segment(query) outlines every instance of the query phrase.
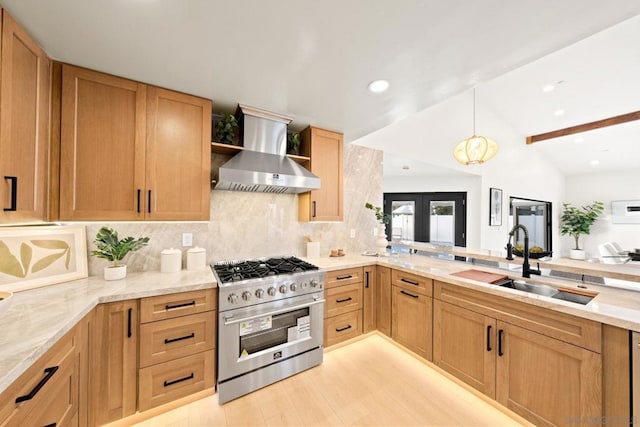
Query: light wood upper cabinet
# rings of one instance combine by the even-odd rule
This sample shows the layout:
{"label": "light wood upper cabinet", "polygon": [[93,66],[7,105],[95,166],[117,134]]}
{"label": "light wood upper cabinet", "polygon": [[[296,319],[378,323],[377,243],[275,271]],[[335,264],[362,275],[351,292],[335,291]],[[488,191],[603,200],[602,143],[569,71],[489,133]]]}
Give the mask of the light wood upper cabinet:
{"label": "light wood upper cabinet", "polygon": [[320,178],[321,189],[299,194],[299,220],[304,222],[313,221],[343,221],[343,134],[314,127],[307,127],[301,134],[303,147],[308,145],[311,159],[309,166],[310,171]]}
{"label": "light wood upper cabinet", "polygon": [[50,75],[50,61],[46,54],[26,32],[6,11],[2,10],[1,70],[0,79],[0,180],[0,223],[40,222],[46,219],[46,196],[49,111]]}
{"label": "light wood upper cabinet", "polygon": [[62,68],[60,150],[60,220],[205,220],[209,219],[210,169],[210,125],[211,101],[150,86],[133,81],[64,64]]}

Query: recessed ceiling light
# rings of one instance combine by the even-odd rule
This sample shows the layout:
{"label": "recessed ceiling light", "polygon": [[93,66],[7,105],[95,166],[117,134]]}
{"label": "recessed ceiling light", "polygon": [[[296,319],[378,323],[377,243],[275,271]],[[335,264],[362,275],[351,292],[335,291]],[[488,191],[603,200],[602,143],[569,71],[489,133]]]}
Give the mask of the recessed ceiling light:
{"label": "recessed ceiling light", "polygon": [[547,84],[542,88],[543,92],[547,93],[550,92],[554,91],[555,87],[555,86],[551,84]]}
{"label": "recessed ceiling light", "polygon": [[404,170],[409,170],[410,168],[411,167],[407,165],[403,165],[402,168]]}
{"label": "recessed ceiling light", "polygon": [[369,83],[368,88],[371,92],[376,93],[378,93],[386,91],[389,87],[389,82],[386,80],[384,80],[380,79],[382,80],[375,80]]}
{"label": "recessed ceiling light", "polygon": [[592,160],[590,163],[590,164],[595,166],[600,164],[599,160]]}
{"label": "recessed ceiling light", "polygon": [[555,111],[554,110],[554,115],[557,116],[561,116],[565,114],[565,111],[563,109],[559,109]]}

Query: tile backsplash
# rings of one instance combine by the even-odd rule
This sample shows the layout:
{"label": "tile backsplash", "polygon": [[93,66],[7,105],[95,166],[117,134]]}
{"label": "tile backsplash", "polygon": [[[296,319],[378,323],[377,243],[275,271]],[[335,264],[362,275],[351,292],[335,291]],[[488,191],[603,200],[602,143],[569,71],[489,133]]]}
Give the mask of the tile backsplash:
{"label": "tile backsplash", "polygon": [[[366,250],[375,250],[375,238],[373,233],[376,223],[373,213],[363,207],[366,201],[381,206],[383,196],[382,151],[349,144],[344,145],[344,209],[343,222],[305,223],[298,221],[298,197],[294,195],[221,191],[212,191],[210,221],[206,222],[128,223],[85,223],[87,229],[88,251],[94,248],[92,241],[99,228],[105,225],[115,228],[121,237],[132,236],[150,236],[149,246],[128,255],[125,259],[129,271],[151,271],[160,269],[160,252],[164,249],[173,247],[183,249],[183,260],[186,259],[186,248],[182,248],[182,233],[193,233],[193,245],[205,248],[208,263],[223,260],[250,258],[291,254],[301,256],[306,256],[306,235],[320,241],[321,255],[327,255],[331,248],[343,248],[347,254],[360,253]],[[100,275],[108,261],[89,256],[89,275]],[[351,230],[355,230],[355,238],[350,237]]]}

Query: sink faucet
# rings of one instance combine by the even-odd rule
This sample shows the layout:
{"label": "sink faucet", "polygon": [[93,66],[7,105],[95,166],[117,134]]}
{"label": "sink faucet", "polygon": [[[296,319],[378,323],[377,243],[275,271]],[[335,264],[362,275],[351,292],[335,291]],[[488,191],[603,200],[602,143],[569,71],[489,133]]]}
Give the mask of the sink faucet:
{"label": "sink faucet", "polygon": [[519,228],[523,230],[525,236],[524,239],[523,261],[522,270],[522,278],[530,278],[531,271],[529,261],[529,242],[528,231],[526,227],[522,224],[518,224],[513,227],[509,233],[509,238],[508,242],[506,246],[507,252],[506,260],[513,260],[513,245],[511,244],[511,240],[516,230]]}

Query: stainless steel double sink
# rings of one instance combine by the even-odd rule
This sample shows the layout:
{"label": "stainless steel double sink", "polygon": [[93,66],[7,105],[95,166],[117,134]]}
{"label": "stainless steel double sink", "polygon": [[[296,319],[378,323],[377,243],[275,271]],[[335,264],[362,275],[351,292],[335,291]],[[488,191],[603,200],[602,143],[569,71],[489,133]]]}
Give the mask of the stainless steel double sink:
{"label": "stainless steel double sink", "polygon": [[569,289],[559,289],[548,285],[529,283],[519,279],[508,278],[496,284],[500,286],[525,292],[535,294],[584,305],[588,304],[597,294],[592,294],[585,292],[576,292]]}

